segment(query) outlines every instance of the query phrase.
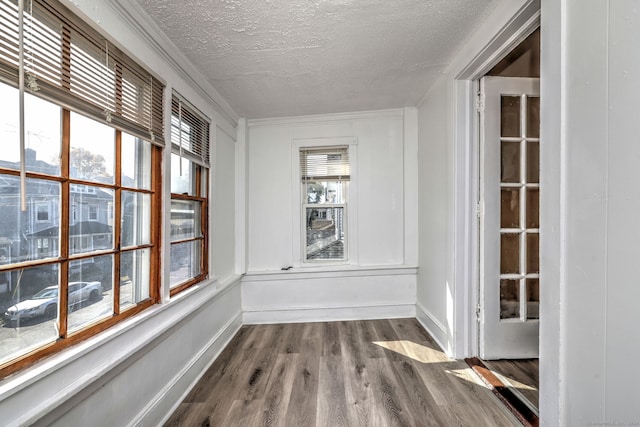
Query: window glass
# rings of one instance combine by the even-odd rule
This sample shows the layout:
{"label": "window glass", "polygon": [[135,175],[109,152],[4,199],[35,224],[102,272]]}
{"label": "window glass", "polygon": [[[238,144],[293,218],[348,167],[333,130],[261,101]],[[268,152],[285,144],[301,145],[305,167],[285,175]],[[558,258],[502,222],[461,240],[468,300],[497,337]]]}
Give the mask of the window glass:
{"label": "window glass", "polygon": [[200,228],[201,219],[200,218],[200,203],[196,201],[182,200],[172,200],[171,205],[171,240],[175,241],[199,237],[202,235]]}
{"label": "window glass", "polygon": [[[61,123],[61,110],[58,106],[25,92],[25,169],[31,172],[60,176]],[[18,90],[0,82],[0,97],[3,101],[0,105],[0,136],[2,143],[2,150],[0,150],[0,167],[16,170],[20,170],[19,137],[19,123]]]}
{"label": "window glass", "polygon": [[149,298],[150,264],[150,249],[140,249],[142,250],[129,251],[122,253],[120,271],[121,276],[120,281],[120,306],[122,311],[132,307],[136,304]]}
{"label": "window glass", "polygon": [[347,260],[346,241],[346,215],[349,183],[350,179],[349,148],[345,146],[333,147],[305,147],[300,149],[300,162],[302,209],[304,229],[303,244],[304,249],[303,260],[308,262],[323,261],[343,261]]}
{"label": "window glass", "polygon": [[70,157],[70,176],[77,179],[110,184],[114,183],[115,145],[115,130],[110,127],[96,121],[72,112],[70,119],[71,123],[70,136],[71,140]]}
{"label": "window glass", "polygon": [[113,249],[113,222],[108,218],[109,206],[114,204],[114,190],[108,188],[82,185],[76,188],[81,189],[78,193],[70,191],[70,209],[73,220],[70,221],[69,234],[69,249],[71,254],[77,254],[109,249]]}
{"label": "window glass", "polygon": [[170,285],[172,288],[185,282],[201,274],[200,259],[201,261],[201,242],[198,240],[179,243],[175,243],[171,245],[170,258]]}
{"label": "window glass", "polygon": [[[3,326],[0,330],[0,363],[4,363],[37,348],[53,342],[59,337],[56,325],[58,315],[59,293],[59,264],[50,264],[29,268],[10,271],[0,272],[0,307],[2,307],[2,320]],[[0,251],[7,249],[0,237]]]}
{"label": "window glass", "polygon": [[[60,183],[42,179],[27,178],[26,182],[27,194],[27,211],[22,211],[20,206],[19,177],[12,175],[6,175],[0,174],[0,195],[1,199],[0,210],[0,241],[9,242],[6,250],[8,263],[36,260],[58,256],[60,226],[59,221],[60,189]],[[46,247],[41,243],[46,240]]]}
{"label": "window glass", "polygon": [[141,139],[122,132],[122,167],[121,165],[122,174],[121,178],[122,186],[127,187],[147,190],[151,188],[151,144]]}
{"label": "window glass", "polygon": [[187,195],[196,195],[196,190],[195,171],[196,165],[192,162],[185,158],[181,158],[179,155],[173,154],[171,156],[171,193]]}
{"label": "window glass", "polygon": [[113,286],[112,278],[113,274],[113,255],[106,255],[73,261],[69,263],[68,304],[68,331],[71,333],[83,328],[101,319],[109,317],[113,314],[113,300],[112,296]]}
{"label": "window glass", "polygon": [[121,240],[123,248],[142,245],[150,243],[150,234],[151,196],[147,194],[128,191],[122,191],[122,219]]}

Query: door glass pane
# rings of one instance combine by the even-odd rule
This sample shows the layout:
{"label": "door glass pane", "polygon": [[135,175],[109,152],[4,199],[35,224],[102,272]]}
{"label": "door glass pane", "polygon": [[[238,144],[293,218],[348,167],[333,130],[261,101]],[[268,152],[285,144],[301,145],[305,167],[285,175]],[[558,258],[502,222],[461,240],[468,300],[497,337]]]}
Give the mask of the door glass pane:
{"label": "door glass pane", "polygon": [[120,309],[123,311],[136,304],[149,298],[150,268],[150,249],[134,250],[121,253],[120,282]]}
{"label": "door glass pane", "polygon": [[539,160],[540,153],[539,152],[539,142],[527,142],[527,157],[526,162],[527,174],[527,183],[539,183],[539,171],[540,167]]}
{"label": "door glass pane", "polygon": [[127,191],[122,191],[122,246],[127,247],[141,245],[150,243],[150,223],[151,197],[149,194],[145,194]]}
{"label": "door glass pane", "polygon": [[53,264],[44,266],[34,267],[7,272],[0,272],[0,303],[3,308],[2,313],[3,326],[0,332],[0,363],[16,358],[48,343],[55,341],[58,337],[56,324],[58,316],[59,290],[59,264]]}
{"label": "door glass pane", "polygon": [[519,280],[512,280],[504,279],[500,281],[500,319],[505,319],[520,318],[520,303]]}
{"label": "door glass pane", "polygon": [[520,137],[520,96],[503,96],[501,98],[501,137]]}
{"label": "door glass pane", "polygon": [[113,285],[113,255],[108,255],[73,261],[69,263],[68,304],[68,331],[71,333],[102,319],[109,317],[113,314],[113,299],[112,295]]}
{"label": "door glass pane", "polygon": [[519,245],[520,234],[512,233],[501,234],[501,245],[500,268],[501,274],[509,274],[520,273],[519,263],[520,257],[520,243]]}
{"label": "door glass pane", "polygon": [[540,101],[539,97],[527,97],[527,137],[532,138],[539,138],[539,122],[540,112],[539,114]]}
{"label": "door glass pane", "polygon": [[527,319],[539,319],[539,303],[540,299],[539,292],[539,279],[527,279],[526,281],[527,309]]}
{"label": "door glass pane", "polygon": [[539,228],[539,189],[535,188],[528,188],[526,191],[526,204],[527,208],[526,217],[526,228]]}
{"label": "door glass pane", "polygon": [[516,183],[520,182],[520,142],[503,142],[501,144],[501,182],[506,183]]}
{"label": "door glass pane", "polygon": [[518,228],[520,223],[519,216],[520,218],[520,202],[519,189],[507,189],[503,188],[501,191],[501,228]]}
{"label": "door glass pane", "polygon": [[527,233],[526,239],[527,253],[527,273],[539,273],[539,234],[535,233]]}

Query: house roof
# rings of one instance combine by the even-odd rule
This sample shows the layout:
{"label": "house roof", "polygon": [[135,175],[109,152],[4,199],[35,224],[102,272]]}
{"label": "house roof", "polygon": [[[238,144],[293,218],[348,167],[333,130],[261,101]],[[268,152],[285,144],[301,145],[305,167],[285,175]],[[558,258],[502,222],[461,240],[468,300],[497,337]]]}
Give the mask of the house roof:
{"label": "house roof", "polygon": [[[69,229],[70,236],[98,234],[107,234],[112,232],[112,227],[106,224],[94,221],[83,221],[70,226]],[[53,227],[49,227],[27,235],[29,237],[58,237],[59,229],[58,225]]]}

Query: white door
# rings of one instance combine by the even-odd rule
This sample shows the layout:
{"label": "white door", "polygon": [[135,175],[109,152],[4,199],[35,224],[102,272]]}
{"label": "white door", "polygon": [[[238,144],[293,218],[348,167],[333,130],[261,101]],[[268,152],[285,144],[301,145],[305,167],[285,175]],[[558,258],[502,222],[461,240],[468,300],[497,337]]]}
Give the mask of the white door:
{"label": "white door", "polygon": [[504,358],[538,358],[539,336],[539,133],[539,78],[484,77],[480,83],[481,90],[480,117],[481,128],[480,149],[480,332],[480,356],[486,360]]}

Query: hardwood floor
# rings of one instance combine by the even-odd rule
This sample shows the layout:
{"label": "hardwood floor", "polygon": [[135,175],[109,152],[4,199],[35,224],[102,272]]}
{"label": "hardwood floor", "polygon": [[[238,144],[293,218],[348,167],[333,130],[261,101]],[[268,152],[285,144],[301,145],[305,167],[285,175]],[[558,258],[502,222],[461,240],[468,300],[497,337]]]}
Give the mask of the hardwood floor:
{"label": "hardwood floor", "polygon": [[484,361],[485,365],[502,378],[504,383],[517,392],[525,399],[537,410],[539,402],[539,363],[538,359],[525,359],[523,360],[498,360]]}
{"label": "hardwood floor", "polygon": [[520,424],[481,382],[463,361],[448,359],[414,318],[386,320],[243,326],[167,422],[165,426],[325,426],[329,427],[352,426],[516,426]]}

